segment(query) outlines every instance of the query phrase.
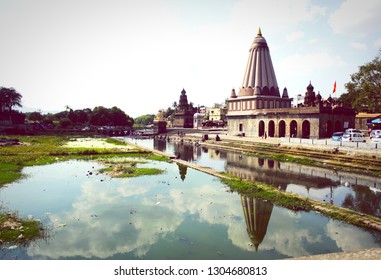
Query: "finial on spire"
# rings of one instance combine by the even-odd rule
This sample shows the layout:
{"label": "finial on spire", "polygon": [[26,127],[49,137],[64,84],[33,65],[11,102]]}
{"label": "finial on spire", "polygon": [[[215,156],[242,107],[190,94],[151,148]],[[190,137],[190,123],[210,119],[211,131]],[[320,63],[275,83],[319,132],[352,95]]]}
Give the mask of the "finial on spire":
{"label": "finial on spire", "polygon": [[262,36],[261,28],[259,26],[257,35]]}

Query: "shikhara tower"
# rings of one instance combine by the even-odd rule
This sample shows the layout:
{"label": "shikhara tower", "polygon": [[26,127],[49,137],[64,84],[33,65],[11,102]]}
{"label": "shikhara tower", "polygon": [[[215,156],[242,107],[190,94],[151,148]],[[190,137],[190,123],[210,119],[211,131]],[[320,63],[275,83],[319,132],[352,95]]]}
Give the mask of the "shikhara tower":
{"label": "shikhara tower", "polygon": [[266,40],[262,35],[260,28],[249,50],[249,54],[242,84],[237,95],[235,89],[232,89],[230,97],[227,100],[228,108],[228,112],[226,116],[228,125],[228,134],[234,135],[238,133],[242,135],[261,137],[266,136],[270,137],[315,138],[319,138],[330,137],[334,131],[341,131],[347,126],[354,127],[354,120],[355,112],[349,108],[344,108],[322,100],[305,103],[295,108],[291,108],[292,98],[289,98],[288,92],[286,88],[280,93],[268,45]]}
{"label": "shikhara tower", "polygon": [[270,52],[267,43],[265,39],[262,35],[261,31],[259,28],[258,33],[253,42],[249,51],[249,56],[243,81],[242,87],[239,91],[238,96],[250,96],[254,95],[273,96],[280,97],[279,90],[273,66],[271,59]]}
{"label": "shikhara tower", "polygon": [[275,73],[270,54],[269,48],[265,39],[262,35],[260,28],[253,42],[249,51],[249,55],[242,85],[236,97],[235,90],[232,91],[231,98],[229,101],[229,111],[243,111],[257,109],[290,108],[291,106],[291,100],[288,96],[287,89],[284,89],[282,96],[280,94]]}

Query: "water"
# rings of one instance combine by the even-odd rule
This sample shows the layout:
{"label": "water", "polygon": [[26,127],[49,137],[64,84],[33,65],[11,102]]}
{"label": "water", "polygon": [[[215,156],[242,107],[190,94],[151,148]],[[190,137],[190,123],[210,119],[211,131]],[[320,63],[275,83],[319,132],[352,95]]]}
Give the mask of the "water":
{"label": "water", "polygon": [[10,249],[10,244],[1,244],[0,258],[9,259],[186,259],[279,259],[324,253],[337,252],[368,248],[381,247],[381,234],[373,231],[368,231],[333,220],[314,212],[295,212],[275,206],[269,202],[229,192],[227,187],[214,177],[174,163],[149,162],[144,166],[152,166],[166,171],[160,175],[118,179],[96,173],[103,165],[89,161],[78,161],[73,160],[42,166],[28,167],[23,169],[25,178],[0,189],[0,203],[11,211],[18,211],[21,217],[25,217],[29,215],[42,220],[49,229],[49,237],[45,240],[39,240],[25,247]]}
{"label": "water", "polygon": [[159,150],[171,154],[180,154],[182,159],[187,161],[194,162],[202,166],[210,167],[218,171],[224,171],[238,176],[243,178],[266,183],[274,185],[286,191],[299,194],[317,200],[329,202],[336,205],[381,218],[381,178],[379,177],[362,175],[325,168],[304,166],[296,163],[283,162],[243,155],[241,153],[221,151],[203,147],[198,147],[177,141],[172,141],[168,142],[160,139],[139,139],[123,138],[126,142],[131,142],[143,147]]}

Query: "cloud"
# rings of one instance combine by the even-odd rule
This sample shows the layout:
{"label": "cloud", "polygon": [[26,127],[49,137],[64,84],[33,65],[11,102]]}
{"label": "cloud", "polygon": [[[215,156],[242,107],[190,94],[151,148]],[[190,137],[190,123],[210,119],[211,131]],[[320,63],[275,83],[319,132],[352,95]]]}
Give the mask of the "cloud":
{"label": "cloud", "polygon": [[378,48],[381,48],[381,38],[378,39],[374,41],[374,46]]}
{"label": "cloud", "polygon": [[355,49],[359,50],[363,50],[367,49],[367,45],[363,43],[357,42],[354,42],[350,43],[350,46]]}
{"label": "cloud", "polygon": [[294,80],[291,76],[300,75],[305,76],[309,76],[313,73],[333,67],[342,66],[346,64],[340,56],[334,56],[326,52],[315,52],[313,53],[307,53],[303,54],[297,53],[291,54],[287,56],[281,60],[277,67],[277,72],[281,75],[286,75],[290,78],[285,80]]}
{"label": "cloud", "polygon": [[232,14],[234,21],[242,23],[246,26],[253,26],[245,24],[255,22],[259,25],[264,26],[278,26],[280,30],[282,30],[298,23],[314,20],[317,16],[325,14],[326,8],[315,5],[310,5],[309,0],[301,0],[279,1],[275,0],[261,1],[244,0],[238,2],[234,8]]}
{"label": "cloud", "polygon": [[362,231],[355,227],[333,220],[329,220],[326,228],[327,234],[332,240],[334,240],[339,248],[344,251],[352,251],[361,249],[366,248],[372,248],[377,247],[371,235],[370,235],[364,231]]}
{"label": "cloud", "polygon": [[286,35],[286,38],[287,42],[291,43],[296,41],[304,37],[304,32],[300,31],[295,31],[297,32],[293,32]]}
{"label": "cloud", "polygon": [[338,10],[331,14],[329,19],[329,23],[334,33],[359,37],[367,35],[379,31],[379,27],[381,24],[381,2],[378,0],[365,0],[361,1],[355,0],[347,0],[342,3]]}

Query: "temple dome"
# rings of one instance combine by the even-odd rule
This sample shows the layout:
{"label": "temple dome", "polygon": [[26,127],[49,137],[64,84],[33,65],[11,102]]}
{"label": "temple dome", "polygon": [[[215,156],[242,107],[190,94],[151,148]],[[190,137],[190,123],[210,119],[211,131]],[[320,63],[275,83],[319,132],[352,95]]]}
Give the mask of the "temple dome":
{"label": "temple dome", "polygon": [[258,33],[253,42],[249,51],[249,56],[243,81],[241,90],[239,92],[239,96],[260,95],[267,95],[280,97],[279,89],[276,78],[268,46],[266,41],[262,34],[261,30],[259,28]]}

